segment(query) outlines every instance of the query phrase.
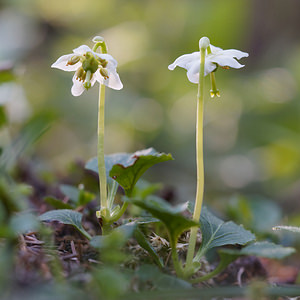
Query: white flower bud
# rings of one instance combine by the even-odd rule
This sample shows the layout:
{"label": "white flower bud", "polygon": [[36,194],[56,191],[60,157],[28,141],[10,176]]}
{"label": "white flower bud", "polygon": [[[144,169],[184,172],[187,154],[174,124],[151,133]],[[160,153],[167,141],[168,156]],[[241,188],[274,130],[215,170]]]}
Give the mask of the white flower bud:
{"label": "white flower bud", "polygon": [[102,42],[104,42],[104,38],[100,36],[95,36],[92,41],[95,43]]}
{"label": "white flower bud", "polygon": [[205,49],[209,47],[210,43],[210,42],[209,38],[205,37],[202,37],[199,41],[199,46],[201,50],[201,48],[205,48]]}

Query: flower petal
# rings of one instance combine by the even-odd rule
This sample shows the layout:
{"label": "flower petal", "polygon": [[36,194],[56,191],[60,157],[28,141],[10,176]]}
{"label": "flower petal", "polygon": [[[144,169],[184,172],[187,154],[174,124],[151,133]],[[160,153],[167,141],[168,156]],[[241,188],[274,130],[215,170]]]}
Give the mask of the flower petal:
{"label": "flower petal", "polygon": [[86,45],[83,45],[79,46],[80,47],[74,49],[73,52],[78,55],[82,55],[86,53],[87,52],[94,52]]}
{"label": "flower petal", "polygon": [[95,86],[94,85],[97,80],[96,75],[95,77],[95,72],[92,76],[91,81],[90,79],[91,86]]}
{"label": "flower petal", "polygon": [[212,54],[216,54],[220,53],[224,51],[222,48],[211,45],[210,46]]}
{"label": "flower petal", "polygon": [[212,62],[216,63],[221,66],[226,67],[228,66],[229,67],[238,69],[244,67],[244,65],[242,65],[234,58],[229,56],[221,55],[213,55],[208,59]]}
{"label": "flower petal", "polygon": [[104,78],[100,73],[99,71],[96,71],[94,75],[95,76],[97,81],[101,84],[103,84],[108,87],[117,90],[119,90],[123,88],[123,85],[117,72],[115,71],[117,70],[108,70],[108,74],[109,78],[105,79]]}
{"label": "flower petal", "polygon": [[117,90],[121,90],[123,87],[123,85],[117,72],[112,72],[109,74],[109,78],[104,81],[107,81],[107,86],[113,89]]}
{"label": "flower petal", "polygon": [[68,55],[64,55],[58,58],[56,62],[51,65],[52,68],[55,68],[60,69],[66,71],[76,71],[81,64],[81,62],[77,62],[77,63],[73,65],[69,65],[67,64],[70,59],[75,55],[73,54],[66,54]]}
{"label": "flower petal", "polygon": [[[189,65],[191,66],[189,67],[187,72],[187,76],[190,82],[197,84],[199,83],[199,77],[200,61],[194,63]],[[206,76],[217,68],[216,64],[210,61],[206,61],[205,64],[204,76]]]}
{"label": "flower petal", "polygon": [[204,76],[205,76],[214,71],[217,67],[217,65],[213,62],[208,59],[206,59],[205,66]]}
{"label": "flower petal", "polygon": [[200,63],[200,59],[199,61],[195,61],[195,63],[189,65],[191,66],[187,69],[187,76],[190,82],[197,84],[199,81],[199,75]]}
{"label": "flower petal", "polygon": [[199,60],[200,62],[200,53],[198,52],[192,52],[194,53],[186,54],[185,54],[179,57],[171,64],[168,67],[169,70],[173,70],[178,66],[187,69],[187,65],[191,63],[196,60],[196,61]]}
{"label": "flower petal", "polygon": [[73,85],[71,89],[71,92],[73,96],[79,96],[83,93],[85,89],[83,85],[83,82],[76,79],[76,75],[74,75],[72,81],[73,81]]}
{"label": "flower petal", "polygon": [[103,54],[95,53],[94,51],[94,55],[95,54],[102,59],[105,59],[108,63],[107,68],[116,68],[118,63],[117,62],[111,55],[107,54]]}
{"label": "flower petal", "polygon": [[240,59],[244,57],[248,57],[249,55],[248,53],[244,52],[234,49],[231,49],[227,50],[223,50],[223,55],[228,56],[235,57],[233,58]]}

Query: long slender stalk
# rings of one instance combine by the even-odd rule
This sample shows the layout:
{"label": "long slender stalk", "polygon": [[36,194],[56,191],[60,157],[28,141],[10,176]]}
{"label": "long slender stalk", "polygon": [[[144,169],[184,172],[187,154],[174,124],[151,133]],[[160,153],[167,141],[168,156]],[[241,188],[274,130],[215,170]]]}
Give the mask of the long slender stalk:
{"label": "long slender stalk", "polygon": [[[100,211],[96,213],[98,217],[104,217],[104,220],[110,216],[110,204],[108,200],[107,193],[107,182],[105,165],[104,148],[104,131],[105,117],[104,119],[105,113],[105,85],[101,84],[99,86],[98,116],[98,131],[97,129],[98,137],[97,151],[98,167],[99,180],[100,198]],[[95,53],[100,46],[100,52],[106,54],[107,50],[106,44],[102,37],[97,37],[92,40],[96,42],[93,48],[93,50]]]}
{"label": "long slender stalk", "polygon": [[[194,210],[193,219],[197,222],[199,221],[200,217],[203,199],[204,187],[204,174],[203,151],[203,118],[204,96],[204,74],[205,60],[206,48],[200,48],[200,62],[199,79],[197,99],[197,110],[196,133],[196,150],[197,172],[197,185],[195,206]],[[198,227],[192,227],[191,231],[188,250],[187,255],[186,265],[187,271],[192,267],[192,264],[194,255],[197,236]]]}
{"label": "long slender stalk", "polygon": [[99,176],[100,194],[100,209],[102,213],[105,213],[105,209],[108,209],[107,194],[106,169],[105,171],[104,147],[104,126],[105,96],[105,86],[102,84],[100,84],[99,89],[98,115],[98,143],[97,147],[98,169]]}

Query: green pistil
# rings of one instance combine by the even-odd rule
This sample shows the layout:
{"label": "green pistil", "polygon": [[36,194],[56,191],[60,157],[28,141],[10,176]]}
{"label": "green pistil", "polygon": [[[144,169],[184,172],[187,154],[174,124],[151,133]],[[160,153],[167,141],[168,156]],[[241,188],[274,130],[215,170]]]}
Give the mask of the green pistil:
{"label": "green pistil", "polygon": [[82,67],[86,72],[89,71],[92,73],[95,73],[97,71],[99,64],[98,60],[97,60],[91,52],[87,52],[85,56],[85,58],[82,63]]}
{"label": "green pistil", "polygon": [[92,77],[92,75],[91,71],[88,70],[86,73],[86,78],[85,80],[84,87],[87,91],[91,86],[91,82],[90,81]]}

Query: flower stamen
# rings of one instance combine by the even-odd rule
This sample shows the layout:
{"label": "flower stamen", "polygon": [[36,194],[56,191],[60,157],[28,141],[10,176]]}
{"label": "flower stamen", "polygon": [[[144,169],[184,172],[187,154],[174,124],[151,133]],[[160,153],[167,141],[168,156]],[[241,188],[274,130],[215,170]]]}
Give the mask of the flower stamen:
{"label": "flower stamen", "polygon": [[70,65],[74,65],[78,62],[80,61],[80,56],[76,55],[72,56],[74,57],[71,57],[70,61],[69,59],[68,61],[66,65],[66,66]]}
{"label": "flower stamen", "polygon": [[220,97],[220,93],[216,86],[215,72],[211,72],[210,74],[211,86],[210,94],[211,98]]}
{"label": "flower stamen", "polygon": [[99,70],[100,74],[104,77],[105,80],[109,78],[108,72],[107,69],[103,68],[100,68]]}
{"label": "flower stamen", "polygon": [[99,57],[98,59],[100,63],[100,65],[104,68],[106,68],[108,64],[108,61]]}
{"label": "flower stamen", "polygon": [[77,80],[84,82],[86,77],[86,73],[82,67],[78,68],[75,74],[76,81]]}

